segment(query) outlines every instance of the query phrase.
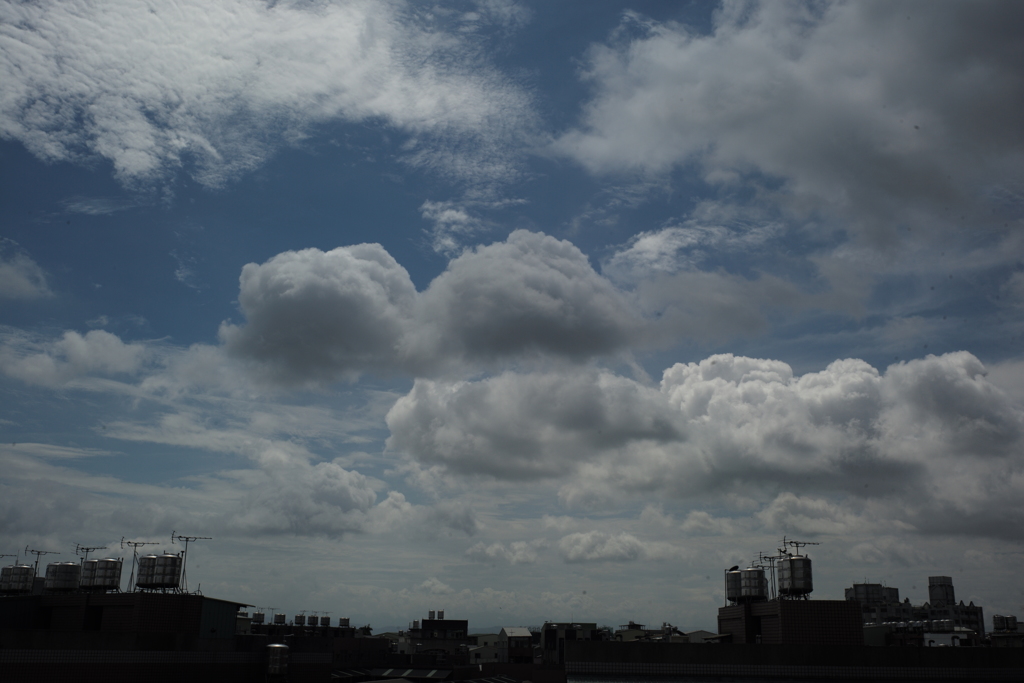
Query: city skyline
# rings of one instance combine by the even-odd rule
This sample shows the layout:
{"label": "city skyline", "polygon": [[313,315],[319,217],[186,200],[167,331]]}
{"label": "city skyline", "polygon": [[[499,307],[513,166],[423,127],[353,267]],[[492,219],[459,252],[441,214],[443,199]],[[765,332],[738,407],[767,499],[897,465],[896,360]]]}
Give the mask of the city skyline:
{"label": "city skyline", "polygon": [[930,575],[951,576],[960,598],[995,614],[1024,614],[1024,593],[1013,577],[1024,556],[1024,178],[1022,7],[999,2],[719,3],[464,0],[453,3],[185,1],[172,5],[118,2],[0,2],[0,506],[0,553],[66,548],[161,540],[172,531],[214,537],[189,548],[189,580],[210,597],[350,617],[353,624],[401,625],[432,608],[480,624],[624,620],[710,630],[723,599],[722,571],[775,550],[783,536],[814,542],[815,597],[839,599],[853,582],[883,582],[919,603]]}

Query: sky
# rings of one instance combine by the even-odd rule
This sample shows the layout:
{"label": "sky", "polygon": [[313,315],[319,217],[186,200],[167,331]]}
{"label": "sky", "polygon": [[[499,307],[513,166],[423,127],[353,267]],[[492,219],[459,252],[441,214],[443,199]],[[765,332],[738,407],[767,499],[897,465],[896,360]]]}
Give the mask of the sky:
{"label": "sky", "polygon": [[959,599],[984,606],[986,616],[1024,612],[1024,299],[1024,4],[1000,2],[612,2],[328,0],[0,1],[0,536],[0,554],[59,550],[42,561],[75,561],[75,544],[108,547],[94,555],[131,556],[121,540],[153,542],[145,551],[180,551],[171,533],[213,537],[189,546],[189,588],[289,614],[317,611],[383,630],[442,609],[476,628],[574,620],[715,629],[725,570],[776,550],[784,537],[811,542],[817,599],[839,599],[853,582],[884,582],[918,605],[927,599],[927,576],[951,575]]}

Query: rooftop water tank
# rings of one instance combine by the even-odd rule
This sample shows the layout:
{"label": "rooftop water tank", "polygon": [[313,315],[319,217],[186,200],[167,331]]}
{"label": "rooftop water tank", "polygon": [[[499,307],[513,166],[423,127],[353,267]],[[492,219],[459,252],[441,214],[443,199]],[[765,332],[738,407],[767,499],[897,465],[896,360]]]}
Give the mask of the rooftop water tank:
{"label": "rooftop water tank", "polygon": [[[304,626],[306,622],[306,618],[305,615],[298,614],[300,615],[295,615],[294,620],[294,624],[298,626]],[[315,625],[314,621],[315,621],[316,617],[311,617],[311,625]]]}
{"label": "rooftop water tank", "polygon": [[764,569],[757,567],[750,567],[741,571],[741,602],[755,602],[767,600],[767,581]]}
{"label": "rooftop water tank", "polygon": [[180,555],[165,553],[159,556],[151,555],[139,559],[139,577],[136,586],[146,589],[176,589],[180,582],[182,559]]}
{"label": "rooftop water tank", "polygon": [[81,576],[81,567],[78,563],[72,562],[65,562],[63,563],[51,563],[47,565],[44,583],[44,588],[49,591],[62,592],[69,592],[78,589]]}
{"label": "rooftop water tank", "polygon": [[269,644],[266,649],[267,653],[267,676],[268,680],[282,680],[287,676],[288,670],[288,659],[289,649],[287,645],[279,644]]}
{"label": "rooftop water tank", "polygon": [[737,570],[726,571],[726,596],[729,601],[735,603],[740,602],[742,593],[741,590],[741,571]]}
{"label": "rooftop water tank", "polygon": [[265,613],[261,612],[254,612],[252,616],[252,624],[263,624],[265,619]]}
{"label": "rooftop water tank", "polygon": [[338,621],[338,626],[341,627],[346,627],[346,628],[350,626],[350,622],[349,618],[339,618]]}
{"label": "rooftop water tank", "polygon": [[120,586],[123,563],[121,559],[117,558],[104,558],[96,561],[97,563],[91,585],[93,589],[104,590],[119,590]]}
{"label": "rooftop water tank", "polygon": [[321,616],[320,619],[320,626],[326,627],[330,626],[330,617],[328,616]]}
{"label": "rooftop water tank", "polygon": [[152,588],[155,581],[155,574],[157,555],[147,555],[138,558],[138,573],[136,581],[136,586],[144,588]]}
{"label": "rooftop water tank", "polygon": [[793,555],[782,558],[779,562],[779,593],[784,596],[797,597],[805,596],[811,593],[813,589],[811,567],[811,561],[807,556]]}
{"label": "rooftop water tank", "polygon": [[285,625],[287,621],[285,614],[281,613],[282,614],[274,614],[273,621],[274,625]]}
{"label": "rooftop water tank", "polygon": [[81,568],[80,582],[79,586],[83,589],[91,589],[95,576],[98,563],[98,559],[92,559],[90,560],[86,560],[82,563]]}
{"label": "rooftop water tank", "polygon": [[1002,615],[993,615],[993,629],[997,631],[1003,631],[1007,629],[1006,622],[1006,617]]}
{"label": "rooftop water tank", "polygon": [[14,565],[3,568],[0,572],[0,593],[9,594],[18,594],[31,593],[35,576],[35,571],[33,566],[29,565]]}

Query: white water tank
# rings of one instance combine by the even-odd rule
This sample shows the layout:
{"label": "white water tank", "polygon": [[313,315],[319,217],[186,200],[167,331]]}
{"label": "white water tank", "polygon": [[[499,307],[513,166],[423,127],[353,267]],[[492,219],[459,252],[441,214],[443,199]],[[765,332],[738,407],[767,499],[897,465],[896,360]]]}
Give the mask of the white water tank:
{"label": "white water tank", "polygon": [[811,561],[807,556],[793,555],[782,558],[779,562],[779,594],[786,596],[798,597],[810,594],[813,589],[811,567]]}
{"label": "white water tank", "polygon": [[755,602],[767,600],[767,582],[764,569],[759,567],[750,567],[741,571],[741,602]]}
{"label": "white water tank", "polygon": [[97,589],[110,590],[119,590],[120,586],[123,563],[120,558],[105,558],[97,560],[95,574],[92,580],[92,587]]}

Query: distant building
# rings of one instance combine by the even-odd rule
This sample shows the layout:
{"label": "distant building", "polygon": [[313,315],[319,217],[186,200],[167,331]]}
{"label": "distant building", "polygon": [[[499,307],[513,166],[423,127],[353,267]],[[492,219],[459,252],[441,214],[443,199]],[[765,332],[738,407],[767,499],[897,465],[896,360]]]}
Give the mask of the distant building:
{"label": "distant building", "polygon": [[499,634],[499,642],[504,650],[505,661],[509,663],[532,664],[534,660],[532,634],[527,628],[517,627],[504,627]]}
{"label": "distant building", "polygon": [[472,643],[469,648],[469,664],[502,663],[506,661],[507,653],[507,646],[504,646],[499,640],[499,634],[495,633],[490,633],[486,634],[474,634],[470,636]]}
{"label": "distant building", "polygon": [[658,628],[649,629],[642,625],[631,621],[627,624],[620,626],[613,635],[613,639],[620,642],[629,642],[639,640],[655,642],[690,642],[687,637],[669,623],[665,622]]}
{"label": "distant building", "polygon": [[909,598],[900,603],[898,589],[877,584],[856,584],[845,590],[846,600],[859,602],[862,622],[866,625],[897,624],[911,624],[919,622],[914,628],[936,633],[949,633],[961,628],[975,632],[979,638],[986,636],[983,607],[956,601],[954,587],[950,576],[931,576],[929,580],[929,601],[919,606],[910,605]]}
{"label": "distant building", "polygon": [[468,620],[445,619],[443,610],[436,613],[431,610],[427,619],[414,621],[408,632],[408,636],[412,653],[411,664],[415,666],[448,666],[471,663],[469,655],[470,647],[475,645],[474,640],[468,633]]}
{"label": "distant building", "polygon": [[565,660],[565,642],[600,640],[600,632],[595,622],[547,622],[542,626],[541,637],[541,645],[543,664],[563,664]]}

